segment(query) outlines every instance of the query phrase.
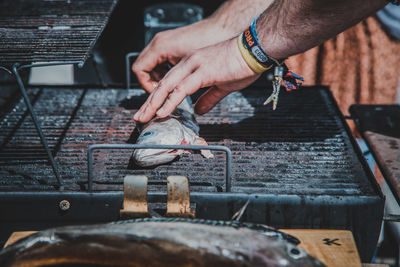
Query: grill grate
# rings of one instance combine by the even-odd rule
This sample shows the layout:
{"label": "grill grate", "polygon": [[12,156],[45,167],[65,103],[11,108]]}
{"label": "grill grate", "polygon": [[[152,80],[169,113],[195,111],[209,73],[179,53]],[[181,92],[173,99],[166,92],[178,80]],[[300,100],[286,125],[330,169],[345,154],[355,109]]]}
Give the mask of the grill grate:
{"label": "grill grate", "polygon": [[[307,195],[335,195],[350,196],[371,195],[375,193],[355,152],[336,107],[328,91],[324,89],[305,88],[298,92],[282,93],[278,110],[273,112],[270,106],[262,106],[265,92],[256,87],[229,95],[208,114],[198,117],[201,129],[201,134],[210,144],[227,146],[233,151],[232,192]],[[48,140],[59,166],[67,190],[79,191],[87,189],[87,163],[86,152],[89,145],[97,143],[123,143],[128,141],[135,126],[132,116],[145,99],[141,90],[102,89],[30,89],[30,94]],[[21,99],[11,113],[7,114],[0,123],[1,130],[0,139],[0,191],[37,190],[55,190],[56,181],[46,161],[45,153],[41,146],[30,117],[26,115],[25,107]],[[165,178],[170,175],[185,175],[189,177],[192,191],[209,192],[220,192],[224,189],[225,159],[224,153],[217,153],[214,160],[203,159],[199,154],[185,155],[178,161],[166,166],[160,166],[151,170],[128,170],[130,151],[123,150],[94,152],[94,191],[122,190],[123,176],[134,173],[148,175],[150,180],[149,190],[165,190]]]}
{"label": "grill grate", "polygon": [[87,57],[89,52],[105,26],[117,0],[83,0],[79,1],[43,0],[5,0],[0,2],[0,41],[0,65],[8,66],[17,63],[63,61],[80,61],[82,65]]}

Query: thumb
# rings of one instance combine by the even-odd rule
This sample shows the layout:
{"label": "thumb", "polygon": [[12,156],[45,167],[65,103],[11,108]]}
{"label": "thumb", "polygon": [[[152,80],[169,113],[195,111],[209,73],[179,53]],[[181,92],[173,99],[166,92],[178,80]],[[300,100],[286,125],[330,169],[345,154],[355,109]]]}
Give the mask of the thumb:
{"label": "thumb", "polygon": [[200,97],[195,104],[194,109],[197,114],[204,114],[211,110],[217,103],[230,93],[231,92],[219,89],[217,86],[213,86],[210,88],[202,95]]}

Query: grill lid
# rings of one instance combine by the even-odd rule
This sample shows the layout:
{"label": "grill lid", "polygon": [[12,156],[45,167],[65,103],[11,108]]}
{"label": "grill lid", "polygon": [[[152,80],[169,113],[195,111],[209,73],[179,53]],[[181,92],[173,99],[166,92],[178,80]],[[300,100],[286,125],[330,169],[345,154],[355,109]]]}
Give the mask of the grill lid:
{"label": "grill lid", "polygon": [[79,61],[82,66],[88,55],[89,51],[93,46],[105,26],[117,0],[82,0],[78,1],[40,0],[4,0],[0,2],[0,40],[0,65],[9,66],[15,63],[66,61]]}

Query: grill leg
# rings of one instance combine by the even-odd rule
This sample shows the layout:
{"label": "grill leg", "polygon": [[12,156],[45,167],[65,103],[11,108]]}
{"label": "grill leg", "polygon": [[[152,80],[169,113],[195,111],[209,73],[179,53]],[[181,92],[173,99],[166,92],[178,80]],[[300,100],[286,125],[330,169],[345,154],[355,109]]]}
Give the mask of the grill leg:
{"label": "grill leg", "polygon": [[63,188],[63,182],[58,170],[56,163],[50,150],[46,139],[42,131],[40,124],[34,111],[32,105],[28,96],[22,80],[19,74],[18,69],[18,65],[16,64],[12,66],[12,71],[16,79],[19,88],[22,94],[27,107],[30,114],[42,143],[43,147],[45,148],[48,158],[59,185],[59,189],[62,190]]}

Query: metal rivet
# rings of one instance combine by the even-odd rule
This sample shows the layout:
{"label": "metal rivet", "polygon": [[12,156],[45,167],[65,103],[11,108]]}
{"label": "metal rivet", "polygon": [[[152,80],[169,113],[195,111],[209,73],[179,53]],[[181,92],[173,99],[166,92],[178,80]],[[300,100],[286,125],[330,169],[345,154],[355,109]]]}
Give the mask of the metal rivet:
{"label": "metal rivet", "polygon": [[67,200],[62,200],[61,202],[60,200],[59,207],[62,211],[67,211],[70,207],[71,205],[69,201]]}

